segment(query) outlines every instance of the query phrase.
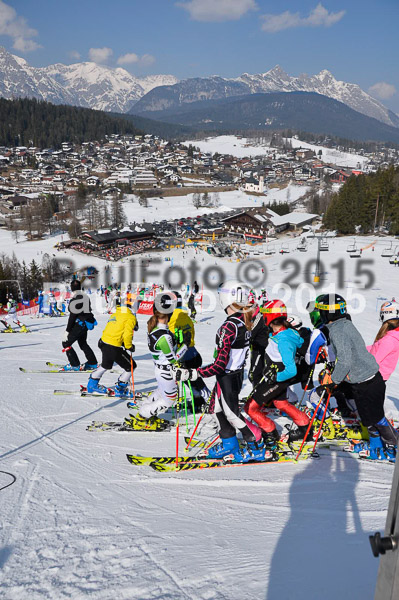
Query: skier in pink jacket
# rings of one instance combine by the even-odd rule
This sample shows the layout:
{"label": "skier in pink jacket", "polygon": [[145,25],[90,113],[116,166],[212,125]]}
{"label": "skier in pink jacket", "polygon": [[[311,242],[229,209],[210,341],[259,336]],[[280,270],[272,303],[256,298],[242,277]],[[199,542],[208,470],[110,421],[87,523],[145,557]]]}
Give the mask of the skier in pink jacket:
{"label": "skier in pink jacket", "polygon": [[379,365],[379,369],[384,381],[387,381],[395,369],[399,359],[399,303],[394,300],[386,302],[381,306],[380,313],[380,318],[382,325],[377,335],[373,344],[366,348],[374,357]]}

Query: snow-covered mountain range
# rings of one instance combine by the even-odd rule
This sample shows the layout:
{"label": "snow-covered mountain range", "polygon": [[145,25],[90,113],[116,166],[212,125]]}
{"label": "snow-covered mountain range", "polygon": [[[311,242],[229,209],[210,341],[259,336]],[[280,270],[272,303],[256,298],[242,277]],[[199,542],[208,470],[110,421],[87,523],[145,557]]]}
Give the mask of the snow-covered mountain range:
{"label": "snow-covered mountain range", "polygon": [[90,62],[77,63],[72,65],[56,64],[45,67],[32,67],[25,60],[10,53],[0,46],[0,97],[8,98],[23,97],[38,98],[58,104],[68,104],[114,112],[132,112],[140,114],[175,108],[186,103],[258,93],[303,91],[318,93],[342,102],[357,111],[391,125],[399,127],[399,117],[378,101],[362,90],[358,85],[336,80],[332,74],[326,70],[312,76],[304,74],[297,77],[290,76],[278,66],[264,73],[251,75],[246,73],[237,78],[224,78],[219,76],[186,79],[179,82],[177,78],[171,75],[153,75],[142,78],[135,77],[123,68],[115,68]]}
{"label": "snow-covered mountain range", "polygon": [[157,111],[174,109],[183,104],[205,100],[216,100],[229,97],[259,93],[282,92],[314,92],[342,102],[351,108],[366,115],[377,119],[389,125],[399,127],[399,117],[378,101],[362,90],[358,85],[336,80],[329,71],[323,70],[318,74],[311,76],[304,74],[297,77],[290,76],[277,66],[265,73],[253,75],[246,73],[235,79],[225,79],[218,76],[182,80],[172,86],[159,87],[152,90],[134,105],[132,112],[139,114]]}
{"label": "snow-covered mountain range", "polygon": [[0,96],[5,98],[26,97],[42,99],[57,104],[67,104],[115,112],[126,112],[144,95],[154,87],[175,84],[178,80],[173,75],[154,75],[143,78],[136,78],[123,68],[113,68],[91,62],[78,63],[70,65],[56,64],[40,68],[32,67],[23,59],[7,52],[4,48],[0,47]]}

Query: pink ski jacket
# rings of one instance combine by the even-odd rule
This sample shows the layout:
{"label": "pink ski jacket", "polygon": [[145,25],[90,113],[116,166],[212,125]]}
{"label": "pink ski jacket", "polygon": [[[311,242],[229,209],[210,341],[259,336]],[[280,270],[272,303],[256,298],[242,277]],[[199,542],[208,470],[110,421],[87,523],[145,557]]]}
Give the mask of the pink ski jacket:
{"label": "pink ski jacket", "polygon": [[367,347],[367,349],[375,358],[379,366],[379,369],[384,380],[387,381],[396,367],[399,357],[399,328],[397,328],[388,332],[385,336],[373,344]]}

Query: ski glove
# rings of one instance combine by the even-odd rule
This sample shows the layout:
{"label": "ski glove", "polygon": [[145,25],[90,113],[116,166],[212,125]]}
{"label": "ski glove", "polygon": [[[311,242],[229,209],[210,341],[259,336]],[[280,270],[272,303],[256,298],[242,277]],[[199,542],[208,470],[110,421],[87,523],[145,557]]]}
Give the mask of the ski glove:
{"label": "ski glove", "polygon": [[279,371],[277,365],[273,364],[272,364],[268,366],[264,372],[264,377],[269,383],[273,383],[276,381],[277,375]]}
{"label": "ski glove", "polygon": [[129,352],[133,352],[131,353],[135,352],[135,345],[133,344],[132,343],[131,347],[125,349]]}
{"label": "ski glove", "polygon": [[193,381],[197,380],[198,376],[198,371],[195,369],[186,369],[175,366],[173,368],[172,366],[172,371],[174,379],[178,382],[181,381],[183,382],[188,381]]}
{"label": "ski glove", "polygon": [[70,332],[65,331],[62,339],[62,342],[66,342],[68,341],[69,333]]}
{"label": "ski glove", "polygon": [[327,391],[327,393],[331,394],[337,386],[336,385],[332,380],[331,375],[331,370],[326,368],[322,370],[319,374],[319,382],[321,385],[321,387]]}
{"label": "ski glove", "polygon": [[190,346],[191,342],[191,331],[187,331],[183,333],[183,344],[184,344],[188,347]]}

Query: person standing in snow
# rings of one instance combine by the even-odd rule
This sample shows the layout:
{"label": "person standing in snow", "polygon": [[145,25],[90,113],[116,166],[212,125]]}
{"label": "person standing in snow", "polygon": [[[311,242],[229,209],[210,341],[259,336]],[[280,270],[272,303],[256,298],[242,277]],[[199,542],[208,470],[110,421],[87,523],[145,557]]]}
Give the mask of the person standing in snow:
{"label": "person standing in snow", "polygon": [[114,389],[114,396],[129,396],[128,387],[131,377],[131,370],[136,368],[136,363],[131,357],[131,353],[134,352],[133,338],[134,332],[137,328],[137,320],[129,301],[126,300],[117,306],[115,312],[111,315],[99,341],[98,345],[102,353],[102,359],[101,363],[91,375],[88,382],[87,391],[92,394],[101,395],[107,395],[109,389],[99,383],[101,378],[107,371],[111,369],[114,363],[118,364],[124,371],[119,377]]}
{"label": "person standing in snow", "polygon": [[10,333],[14,331],[11,325],[10,321],[17,325],[20,329],[20,333],[28,333],[28,329],[24,324],[19,321],[17,314],[18,304],[13,298],[11,294],[7,297],[7,304],[5,308],[6,313],[0,321],[6,327],[5,332]]}
{"label": "person standing in snow", "polygon": [[154,299],[153,314],[148,321],[147,325],[148,335],[148,346],[153,358],[157,385],[157,389],[151,393],[148,399],[142,402],[137,414],[129,420],[129,425],[136,430],[155,428],[162,422],[156,416],[171,408],[177,399],[177,386],[172,374],[172,368],[186,352],[191,340],[191,334],[189,330],[183,333],[183,339],[179,347],[169,327],[169,322],[177,303],[172,297],[172,293],[167,292],[156,295]]}
{"label": "person standing in snow", "polygon": [[[172,292],[173,303],[175,303],[175,307],[171,315],[168,323],[169,329],[174,336],[177,345],[182,344],[185,334],[188,348],[186,352],[180,358],[179,363],[183,368],[190,369],[196,369],[202,366],[202,358],[195,345],[195,333],[194,324],[187,311],[182,308],[182,297],[178,291]],[[192,382],[192,390],[194,398],[194,405],[196,411],[201,409],[203,404],[209,400],[210,392],[202,378],[198,378],[196,381]]]}
{"label": "person standing in snow", "polygon": [[[177,381],[194,381],[199,377],[205,378],[216,376],[216,384],[211,397],[214,402],[214,412],[219,425],[219,433],[222,442],[208,449],[208,458],[222,458],[228,455],[233,455],[236,462],[264,461],[266,448],[263,443],[260,430],[240,415],[239,402],[239,395],[243,382],[245,362],[248,354],[252,314],[252,306],[248,305],[250,291],[248,287],[238,281],[230,280],[220,285],[218,290],[219,300],[227,316],[216,335],[216,347],[213,362],[209,365],[196,369],[188,369],[176,368],[175,377]],[[240,432],[246,444],[244,448],[240,448],[236,432]]]}
{"label": "person standing in snow", "polygon": [[368,430],[370,441],[358,443],[352,449],[363,457],[375,460],[388,460],[395,461],[398,434],[386,418],[384,413],[385,383],[376,360],[373,355],[368,352],[362,337],[351,321],[347,317],[347,305],[345,299],[337,294],[324,294],[318,298],[316,305],[321,317],[322,322],[327,325],[330,343],[336,357],[334,368],[329,379],[323,384],[327,392],[333,392],[334,388],[343,381],[349,382],[362,423]]}
{"label": "person standing in snow", "polygon": [[258,385],[262,378],[265,365],[265,352],[268,344],[270,331],[269,327],[267,326],[263,317],[262,310],[258,305],[255,305],[252,312],[251,334],[250,341],[250,365],[248,377],[254,388]]}
{"label": "person standing in snow", "polygon": [[397,365],[399,357],[399,304],[394,300],[382,304],[380,311],[380,320],[382,324],[372,345],[367,346],[367,350],[374,356],[379,366],[379,369],[384,381],[387,381],[395,369]]}
{"label": "person standing in snow", "polygon": [[[90,370],[97,367],[97,360],[93,351],[87,341],[88,331],[93,329],[97,323],[92,312],[90,300],[88,296],[81,290],[81,282],[75,278],[71,283],[71,290],[73,294],[68,307],[69,317],[65,333],[62,341],[63,351],[68,356],[69,363],[62,369],[68,371]],[[86,363],[81,367],[79,359],[75,351],[72,347],[76,341],[86,357]]]}
{"label": "person standing in snow", "polygon": [[[263,308],[266,324],[271,330],[265,356],[266,365],[263,377],[261,381],[251,394],[244,408],[245,413],[263,430],[263,438],[268,446],[272,447],[276,445],[280,437],[274,422],[262,412],[261,407],[272,404],[293,420],[298,428],[290,430],[289,441],[295,441],[303,438],[308,428],[310,420],[308,416],[291,404],[288,400],[288,389],[290,385],[296,382],[297,370],[296,358],[297,352],[302,346],[304,341],[297,331],[293,329],[287,319],[287,308],[281,300],[273,300],[266,303]],[[313,432],[312,427],[308,433],[308,439],[312,440]]]}
{"label": "person standing in snow", "polygon": [[191,293],[189,297],[187,305],[190,311],[190,318],[195,321],[195,318],[197,313],[195,305],[195,298],[193,293]]}

